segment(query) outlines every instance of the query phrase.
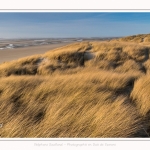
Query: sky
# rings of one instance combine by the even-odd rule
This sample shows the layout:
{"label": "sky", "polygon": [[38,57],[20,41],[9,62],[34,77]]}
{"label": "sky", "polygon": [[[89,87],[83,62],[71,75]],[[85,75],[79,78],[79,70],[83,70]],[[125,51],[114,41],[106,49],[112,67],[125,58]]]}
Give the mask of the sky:
{"label": "sky", "polygon": [[94,37],[117,37],[133,35],[138,34],[146,34],[150,33],[150,12],[144,13],[146,12],[95,12],[65,12],[56,12],[58,13],[50,12],[38,12],[34,13],[28,12],[19,12],[15,13],[9,12],[5,13],[0,11],[0,38],[69,38],[76,37],[74,38],[83,37],[89,38]]}

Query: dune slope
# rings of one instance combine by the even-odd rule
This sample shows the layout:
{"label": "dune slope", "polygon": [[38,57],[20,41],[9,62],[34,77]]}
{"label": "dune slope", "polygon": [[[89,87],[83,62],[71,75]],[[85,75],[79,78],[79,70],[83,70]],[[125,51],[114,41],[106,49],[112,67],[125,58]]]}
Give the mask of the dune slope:
{"label": "dune slope", "polygon": [[36,55],[1,64],[0,67],[0,123],[3,123],[3,127],[0,130],[0,136],[3,137],[96,137],[100,138],[107,137],[149,137],[150,131],[150,111],[148,87],[150,81],[148,76],[149,74],[149,57],[150,47],[147,45],[139,44],[138,42],[118,41],[108,41],[98,42],[84,42],[72,44],[49,51],[42,55]]}

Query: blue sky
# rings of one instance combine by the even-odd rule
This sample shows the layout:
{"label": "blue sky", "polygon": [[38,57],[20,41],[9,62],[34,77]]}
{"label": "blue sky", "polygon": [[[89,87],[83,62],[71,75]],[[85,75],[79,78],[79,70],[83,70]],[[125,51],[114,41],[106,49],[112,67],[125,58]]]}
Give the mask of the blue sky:
{"label": "blue sky", "polygon": [[32,13],[27,13],[23,12],[15,13],[4,13],[0,12],[0,38],[54,38],[61,37],[59,38],[66,37],[112,37],[125,36],[137,34],[145,34],[150,33],[150,13],[143,13],[145,12],[137,13],[133,13],[125,12],[127,13],[115,12],[117,13],[109,12],[98,12],[94,13],[90,12],[88,13],[84,12],[80,13],[75,12],[61,13],[62,12],[56,13],[52,12],[44,13],[46,12]]}

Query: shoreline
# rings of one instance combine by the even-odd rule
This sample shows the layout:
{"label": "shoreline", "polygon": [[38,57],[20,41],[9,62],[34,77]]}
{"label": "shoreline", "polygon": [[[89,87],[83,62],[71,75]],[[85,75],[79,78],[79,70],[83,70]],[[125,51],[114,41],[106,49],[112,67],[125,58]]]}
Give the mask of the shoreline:
{"label": "shoreline", "polygon": [[44,45],[34,46],[19,48],[10,49],[0,50],[0,64],[3,64],[1,63],[6,62],[19,59],[25,57],[34,55],[39,54],[43,54],[48,51],[57,48],[73,43],[75,42],[66,42],[64,43],[60,43],[54,44]]}

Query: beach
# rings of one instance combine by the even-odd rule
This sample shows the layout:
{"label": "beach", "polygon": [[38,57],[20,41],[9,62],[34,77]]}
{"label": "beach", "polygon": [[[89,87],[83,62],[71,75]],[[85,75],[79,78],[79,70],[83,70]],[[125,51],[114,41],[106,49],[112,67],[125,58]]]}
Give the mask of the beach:
{"label": "beach", "polygon": [[30,46],[28,47],[15,48],[11,49],[8,48],[4,50],[0,50],[0,64],[4,62],[15,60],[23,57],[39,54],[42,54],[50,50],[66,45],[72,43],[68,41],[69,42],[56,43],[45,45]]}

